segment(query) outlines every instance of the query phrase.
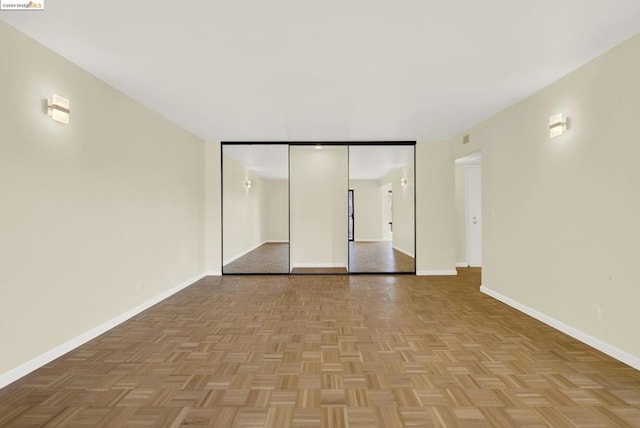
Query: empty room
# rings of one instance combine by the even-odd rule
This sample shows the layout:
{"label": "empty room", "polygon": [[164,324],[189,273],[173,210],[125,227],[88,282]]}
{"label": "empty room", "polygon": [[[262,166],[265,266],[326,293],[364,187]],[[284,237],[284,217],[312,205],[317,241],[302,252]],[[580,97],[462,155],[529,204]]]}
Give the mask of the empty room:
{"label": "empty room", "polygon": [[221,2],[110,2],[0,0],[0,340],[0,427],[471,427],[488,426],[619,427],[640,425],[640,285],[636,272],[640,226],[640,149],[636,128],[640,97],[640,3],[635,0],[583,0],[516,2],[506,0],[297,2],[292,0]]}

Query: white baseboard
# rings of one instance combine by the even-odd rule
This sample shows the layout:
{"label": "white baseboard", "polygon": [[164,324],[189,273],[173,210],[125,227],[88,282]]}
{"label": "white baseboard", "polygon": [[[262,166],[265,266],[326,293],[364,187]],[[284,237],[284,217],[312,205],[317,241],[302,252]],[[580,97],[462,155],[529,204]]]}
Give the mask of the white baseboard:
{"label": "white baseboard", "polygon": [[414,258],[414,253],[403,249],[399,247],[395,246],[391,247],[395,250],[400,252],[412,258]]}
{"label": "white baseboard", "polygon": [[421,276],[453,276],[457,275],[457,271],[455,270],[420,270],[416,272],[416,275]]}
{"label": "white baseboard", "polygon": [[487,287],[481,285],[480,291],[485,294],[498,300],[566,334],[628,365],[636,369],[640,370],[640,357],[635,356],[617,348],[603,341],[549,316]]}
{"label": "white baseboard", "polygon": [[267,240],[263,242],[263,244],[274,243],[289,243],[289,240]]}
{"label": "white baseboard", "polygon": [[0,375],[0,389],[10,384],[54,360],[126,321],[145,310],[189,286],[206,276],[205,274],[201,274],[187,280],[172,288],[140,304],[128,311],[74,338],[42,354],[19,366],[7,372]]}
{"label": "white baseboard", "polygon": [[359,239],[355,239],[354,242],[388,242],[381,239],[363,239],[357,238]]}
{"label": "white baseboard", "polygon": [[222,276],[222,271],[220,270],[216,270],[218,271],[208,271],[204,273],[203,277],[210,276]]}
{"label": "white baseboard", "polygon": [[466,262],[457,262],[456,265],[456,267],[465,268],[480,268],[483,266],[479,265],[471,265]]}

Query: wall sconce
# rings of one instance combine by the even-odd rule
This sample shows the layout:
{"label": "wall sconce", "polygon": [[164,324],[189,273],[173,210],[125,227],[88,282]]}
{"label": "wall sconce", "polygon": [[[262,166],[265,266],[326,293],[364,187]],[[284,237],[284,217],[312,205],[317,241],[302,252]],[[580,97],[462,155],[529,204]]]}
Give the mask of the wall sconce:
{"label": "wall sconce", "polygon": [[551,116],[549,120],[549,127],[550,139],[561,135],[569,128],[569,118],[566,118],[563,114],[559,113],[561,114],[556,114]]}
{"label": "wall sconce", "polygon": [[48,115],[52,117],[56,121],[66,124],[68,124],[70,115],[69,104],[69,100],[63,97],[54,94],[51,99],[48,100]]}
{"label": "wall sconce", "polygon": [[400,182],[402,187],[405,187],[407,184],[407,179],[403,177],[404,178],[401,178]]}
{"label": "wall sconce", "polygon": [[252,180],[247,179],[244,184],[247,189],[250,189],[252,184],[251,181]]}

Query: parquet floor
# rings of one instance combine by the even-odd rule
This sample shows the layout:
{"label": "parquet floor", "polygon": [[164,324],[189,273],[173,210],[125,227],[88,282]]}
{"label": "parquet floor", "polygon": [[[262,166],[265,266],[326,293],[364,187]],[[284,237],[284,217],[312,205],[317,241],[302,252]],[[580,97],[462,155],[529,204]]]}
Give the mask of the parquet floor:
{"label": "parquet floor", "polygon": [[467,427],[500,426],[605,427],[640,426],[640,373],[478,292],[479,270],[461,268],[459,277],[370,276],[231,276],[206,278],[109,332],[0,391],[0,426],[5,427],[155,427],[376,427],[426,426]]}
{"label": "parquet floor", "polygon": [[316,267],[300,267],[294,268],[291,271],[292,274],[348,274],[346,267],[339,268],[341,267],[332,267],[328,268]]}
{"label": "parquet floor", "polygon": [[352,242],[349,242],[349,268],[350,272],[359,273],[357,272],[371,273],[380,272],[411,273],[415,272],[415,259],[392,248],[392,241],[362,242]]}
{"label": "parquet floor", "polygon": [[[363,272],[367,273],[384,272],[393,272],[400,273],[415,272],[415,259],[393,249],[391,241],[380,241],[378,242],[349,242],[349,270],[354,273]],[[228,274],[251,273],[278,273],[287,274],[289,270],[289,243],[266,243],[243,256],[223,266],[223,273]],[[341,268],[332,269],[302,268],[297,268],[291,273],[346,273],[345,269]]]}
{"label": "parquet floor", "polygon": [[280,273],[285,274],[289,273],[289,243],[278,243],[270,242],[264,244],[243,256],[223,266],[223,272],[226,274],[251,273]]}

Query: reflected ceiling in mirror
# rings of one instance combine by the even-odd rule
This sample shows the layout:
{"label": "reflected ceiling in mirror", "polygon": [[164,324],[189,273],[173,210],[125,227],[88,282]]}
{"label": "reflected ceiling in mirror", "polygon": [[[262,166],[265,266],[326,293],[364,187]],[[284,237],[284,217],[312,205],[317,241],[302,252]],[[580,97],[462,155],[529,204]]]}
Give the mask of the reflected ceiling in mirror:
{"label": "reflected ceiling in mirror", "polygon": [[414,146],[390,146],[351,146],[349,156],[349,178],[353,180],[376,180],[381,178],[391,172],[408,164],[413,163]]}
{"label": "reflected ceiling in mirror", "polygon": [[262,177],[270,179],[288,179],[288,145],[284,144],[225,144],[223,147],[224,154],[230,157],[250,171]]}

